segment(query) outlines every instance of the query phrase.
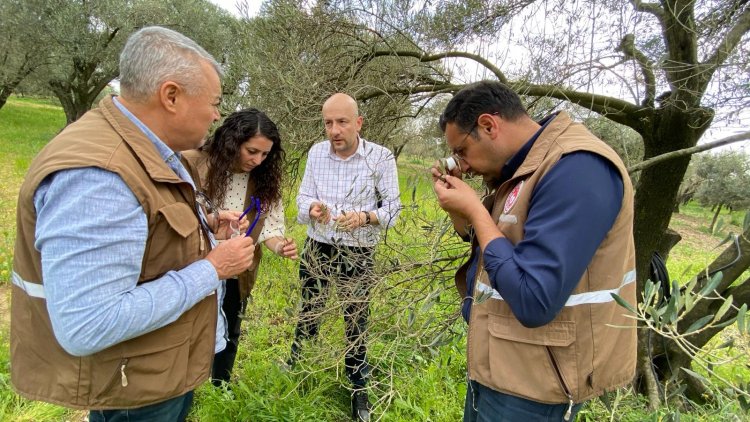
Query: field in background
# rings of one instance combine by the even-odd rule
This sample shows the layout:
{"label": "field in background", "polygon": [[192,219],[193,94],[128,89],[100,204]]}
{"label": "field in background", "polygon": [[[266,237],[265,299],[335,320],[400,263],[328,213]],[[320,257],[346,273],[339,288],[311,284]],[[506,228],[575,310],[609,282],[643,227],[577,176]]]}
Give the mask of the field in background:
{"label": "field in background", "polygon": [[[297,277],[297,264],[266,254],[254,293],[254,301],[249,306],[236,369],[237,381],[231,392],[205,385],[197,391],[197,400],[190,419],[196,421],[347,421],[349,400],[341,356],[343,348],[343,324],[338,313],[324,319],[321,338],[308,346],[303,364],[293,373],[284,373],[278,366],[287,356],[300,295]],[[430,348],[424,345],[430,340],[410,337],[408,332],[393,331],[389,328],[405,325],[404,320],[411,317],[408,309],[394,309],[388,299],[417,286],[400,286],[395,275],[386,282],[393,284],[381,290],[383,300],[373,303],[373,335],[371,339],[371,355],[378,363],[373,379],[371,397],[375,405],[375,417],[385,421],[455,421],[461,419],[465,389],[465,339],[461,337],[449,344]],[[0,414],[0,421],[85,421],[85,413],[69,411],[56,406],[23,400],[13,393],[9,383],[8,357],[8,283],[15,232],[15,204],[18,191],[31,157],[63,127],[65,119],[60,108],[47,101],[11,97],[0,113],[0,233]],[[710,262],[723,248],[712,249],[731,231],[739,234],[740,213],[725,216],[726,223],[717,234],[708,233],[711,211],[690,203],[672,220],[672,227],[684,237],[673,251],[668,264],[672,279],[686,280]],[[403,203],[407,206],[401,219],[419,224],[399,226],[391,245],[407,244],[422,233],[420,225],[428,225],[439,218],[424,168],[430,164],[415,157],[402,157],[399,163]],[[579,420],[596,421],[609,419],[626,421],[661,420],[672,410],[666,407],[653,414],[645,410],[643,401],[626,390],[609,396],[609,408],[600,400],[591,401],[580,414]],[[719,402],[712,407],[694,409],[692,413],[682,415],[682,420],[731,420],[739,411],[736,404]],[[422,324],[431,315],[455,317],[456,307],[451,303],[433,307],[426,302],[417,304]],[[294,221],[293,192],[287,194],[287,222],[291,234],[301,247],[305,229]],[[429,250],[405,250],[388,250],[389,260],[408,256],[415,259],[431,254]],[[745,358],[725,369],[747,379],[749,375]],[[452,329],[461,332],[463,324],[459,321],[450,324]],[[734,350],[747,354],[747,348]]]}

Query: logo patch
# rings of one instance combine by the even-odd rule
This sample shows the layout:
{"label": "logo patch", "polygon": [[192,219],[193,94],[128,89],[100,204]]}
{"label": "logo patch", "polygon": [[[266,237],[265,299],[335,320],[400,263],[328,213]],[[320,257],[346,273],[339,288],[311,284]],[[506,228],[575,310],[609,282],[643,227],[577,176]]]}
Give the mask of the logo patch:
{"label": "logo patch", "polygon": [[503,210],[503,214],[507,214],[512,208],[515,204],[522,189],[524,182],[522,181],[516,185],[510,193],[507,198],[505,202]]}

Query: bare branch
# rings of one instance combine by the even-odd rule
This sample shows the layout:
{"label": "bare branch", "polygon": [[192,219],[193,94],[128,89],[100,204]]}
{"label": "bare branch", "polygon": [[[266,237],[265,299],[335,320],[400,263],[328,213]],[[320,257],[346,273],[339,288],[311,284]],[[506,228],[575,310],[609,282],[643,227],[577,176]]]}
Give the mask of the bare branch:
{"label": "bare branch", "polygon": [[646,108],[638,106],[626,101],[617,98],[585,92],[565,89],[555,85],[537,85],[522,83],[510,83],[509,85],[517,91],[520,95],[543,96],[561,99],[587,108],[604,116],[613,121],[630,127],[637,131],[641,128],[641,123],[637,117],[641,117]]}
{"label": "bare branch", "polygon": [[743,37],[750,29],[750,8],[747,8],[742,14],[734,26],[728,32],[724,38],[719,44],[713,54],[703,63],[709,67],[702,74],[704,86],[708,84],[713,74],[726,60],[731,53],[739,43]]}
{"label": "bare branch", "polygon": [[643,74],[646,86],[646,96],[642,102],[642,106],[653,107],[655,98],[656,84],[655,76],[653,70],[653,64],[644,53],[637,49],[635,45],[635,36],[632,34],[626,34],[623,38],[618,48],[624,53],[626,57],[636,60]]}
{"label": "bare branch", "polygon": [[664,20],[664,11],[661,6],[655,3],[645,3],[640,0],[631,0],[631,4],[634,6],[635,10],[652,14],[654,16],[663,24]]}
{"label": "bare branch", "polygon": [[688,148],[678,150],[656,156],[632,166],[628,168],[629,175],[645,169],[661,162],[672,159],[701,152],[721,146],[745,140],[750,139],[750,131],[748,131],[712,142]]}
{"label": "bare branch", "polygon": [[436,61],[447,58],[465,58],[473,60],[480,64],[492,72],[497,77],[499,81],[508,84],[507,79],[503,72],[488,60],[479,55],[471,53],[459,51],[450,51],[442,53],[432,54],[426,54],[415,51],[405,51],[401,50],[389,51],[382,51],[375,51],[364,56],[357,60],[357,62],[365,62],[378,57],[394,56],[399,57],[413,57],[424,63]]}

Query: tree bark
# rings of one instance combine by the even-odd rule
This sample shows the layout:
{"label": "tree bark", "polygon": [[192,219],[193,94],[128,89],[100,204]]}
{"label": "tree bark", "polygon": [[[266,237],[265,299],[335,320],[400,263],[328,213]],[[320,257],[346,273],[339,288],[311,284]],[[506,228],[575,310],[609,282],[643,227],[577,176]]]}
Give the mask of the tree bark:
{"label": "tree bark", "polygon": [[717,204],[715,204],[715,211],[709,229],[711,233],[713,233],[718,217],[723,206],[722,202]]}

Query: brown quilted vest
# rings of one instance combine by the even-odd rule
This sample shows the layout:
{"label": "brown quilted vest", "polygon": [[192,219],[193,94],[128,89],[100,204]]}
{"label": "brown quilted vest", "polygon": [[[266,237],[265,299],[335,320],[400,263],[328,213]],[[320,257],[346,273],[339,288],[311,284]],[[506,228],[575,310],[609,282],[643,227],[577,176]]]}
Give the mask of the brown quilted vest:
{"label": "brown quilted vest", "polygon": [[216,295],[208,296],[169,325],[88,356],[76,357],[65,352],[54,337],[44,297],[40,254],[34,247],[36,216],[33,199],[37,187],[45,177],[59,170],[93,166],[117,173],[137,197],[147,217],[148,232],[139,283],[146,283],[172,270],[178,270],[204,257],[210,247],[198,219],[192,187],[181,179],[166,165],[149,139],[126,117],[118,110],[110,98],[104,98],[96,109],[89,112],[54,138],[33,161],[20,191],[17,209],[17,236],[15,248],[11,314],[11,380],[16,390],[24,397],[81,409],[113,409],[141,407],[181,395],[195,388],[208,378],[214,353],[217,307]]}
{"label": "brown quilted vest", "polygon": [[[634,378],[636,359],[636,333],[634,320],[625,317],[626,311],[613,300],[610,293],[617,293],[631,304],[635,304],[635,262],[633,232],[633,188],[623,163],[612,149],[562,112],[551,121],[537,139],[524,161],[512,178],[501,185],[487,202],[492,216],[505,236],[515,245],[522,240],[532,192],[539,181],[563,155],[575,151],[587,151],[595,153],[610,161],[620,171],[624,186],[624,194],[620,211],[612,227],[598,248],[575,289],[562,310],[550,324],[536,328],[526,328],[516,319],[509,306],[491,286],[486,271],[478,271],[478,279],[475,284],[469,329],[467,358],[470,378],[494,390],[544,403],[579,403],[630,382]],[[466,263],[456,275],[457,286],[462,294],[466,293]],[[480,301],[480,291],[493,297]],[[508,199],[512,192],[516,199]]]}

